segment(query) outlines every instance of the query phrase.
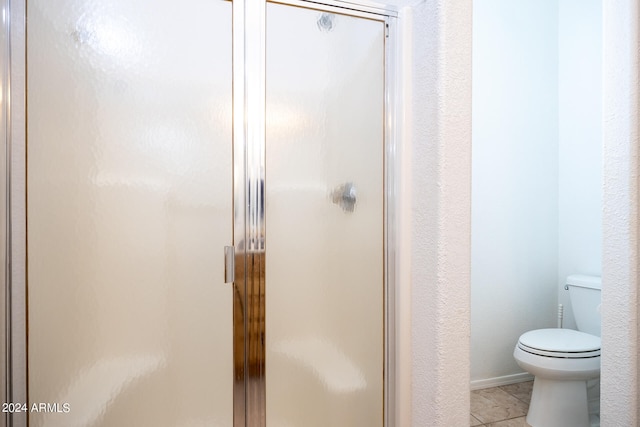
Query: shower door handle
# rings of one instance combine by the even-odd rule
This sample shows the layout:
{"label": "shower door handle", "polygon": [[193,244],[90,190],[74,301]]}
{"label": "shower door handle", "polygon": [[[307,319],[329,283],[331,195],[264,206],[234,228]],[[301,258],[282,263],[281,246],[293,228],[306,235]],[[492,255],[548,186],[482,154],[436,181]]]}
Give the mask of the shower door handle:
{"label": "shower door handle", "polygon": [[338,186],[333,190],[331,194],[331,198],[333,203],[338,205],[346,212],[354,212],[355,205],[357,201],[356,194],[356,188],[352,182],[348,182]]}
{"label": "shower door handle", "polygon": [[235,250],[233,246],[225,246],[224,249],[225,258],[224,279],[224,283],[233,283],[235,279]]}

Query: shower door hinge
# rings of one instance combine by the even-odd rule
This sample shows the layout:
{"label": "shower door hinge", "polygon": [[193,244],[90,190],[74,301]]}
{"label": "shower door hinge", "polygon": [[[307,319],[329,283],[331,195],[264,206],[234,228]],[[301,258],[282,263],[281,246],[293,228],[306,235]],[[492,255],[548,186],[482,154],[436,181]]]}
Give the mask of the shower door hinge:
{"label": "shower door hinge", "polygon": [[224,282],[227,283],[233,283],[235,279],[235,250],[233,246],[225,246],[224,251],[225,255]]}

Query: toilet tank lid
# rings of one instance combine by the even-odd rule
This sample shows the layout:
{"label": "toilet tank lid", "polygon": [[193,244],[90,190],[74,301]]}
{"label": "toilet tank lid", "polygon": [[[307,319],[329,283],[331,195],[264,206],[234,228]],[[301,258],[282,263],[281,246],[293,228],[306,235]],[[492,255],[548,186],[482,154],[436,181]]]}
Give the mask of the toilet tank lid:
{"label": "toilet tank lid", "polygon": [[594,289],[601,289],[601,277],[597,276],[581,275],[571,275],[567,277],[566,284],[570,286],[575,286]]}

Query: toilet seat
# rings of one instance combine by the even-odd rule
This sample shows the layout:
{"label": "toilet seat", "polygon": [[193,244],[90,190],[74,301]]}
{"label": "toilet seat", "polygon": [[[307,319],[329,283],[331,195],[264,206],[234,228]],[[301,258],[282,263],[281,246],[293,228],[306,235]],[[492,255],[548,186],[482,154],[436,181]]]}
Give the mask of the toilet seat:
{"label": "toilet seat", "polygon": [[569,329],[564,329],[556,328],[554,329],[542,329],[530,331],[523,334],[518,341],[518,347],[525,352],[541,356],[558,358],[573,359],[579,359],[600,357],[601,342],[600,337]]}

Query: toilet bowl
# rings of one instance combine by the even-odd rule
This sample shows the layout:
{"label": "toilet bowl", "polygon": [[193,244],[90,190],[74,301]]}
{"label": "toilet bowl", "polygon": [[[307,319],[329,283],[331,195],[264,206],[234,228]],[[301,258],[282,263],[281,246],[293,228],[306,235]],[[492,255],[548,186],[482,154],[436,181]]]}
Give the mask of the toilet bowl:
{"label": "toilet bowl", "polygon": [[[597,276],[581,275],[569,275],[566,280],[565,290],[569,291],[571,306],[578,330],[564,329],[540,329],[527,332],[521,335],[515,347],[514,357],[519,366],[535,376],[531,400],[526,422],[533,427],[592,427],[599,426],[599,405],[589,408],[589,398],[594,402],[594,394],[599,395],[599,387],[594,387],[600,374],[600,337],[601,323],[600,312],[601,290],[601,278]],[[587,381],[592,385],[588,388]]]}
{"label": "toilet bowl", "polygon": [[568,329],[540,329],[527,332],[521,335],[514,350],[514,358],[520,367],[535,376],[533,390],[529,409],[526,420],[533,427],[590,427],[587,391],[587,380],[598,378],[600,374],[600,337],[582,332]]}

